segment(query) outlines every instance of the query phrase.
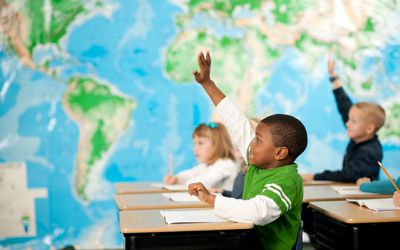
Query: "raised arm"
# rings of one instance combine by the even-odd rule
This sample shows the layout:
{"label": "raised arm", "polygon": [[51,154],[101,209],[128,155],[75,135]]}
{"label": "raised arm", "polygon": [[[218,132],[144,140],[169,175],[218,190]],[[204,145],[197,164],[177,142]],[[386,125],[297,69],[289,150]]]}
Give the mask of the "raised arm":
{"label": "raised arm", "polygon": [[342,86],[335,70],[335,61],[332,57],[331,54],[328,59],[327,65],[328,69],[329,76],[330,82],[331,80],[333,90],[340,88]]}
{"label": "raised arm", "polygon": [[198,63],[200,72],[196,70],[196,71],[193,72],[195,79],[205,90],[213,102],[216,107],[225,97],[225,94],[220,90],[210,78],[211,64],[211,59],[210,54],[207,50],[206,57],[204,56],[203,52],[199,52],[198,57]]}
{"label": "raised arm", "polygon": [[335,62],[332,58],[330,55],[327,64],[329,75],[329,79],[332,84],[332,87],[337,106],[339,112],[342,117],[343,122],[346,123],[348,120],[348,114],[350,109],[353,104],[351,100],[346,93],[342,87],[340,80],[336,73],[335,68]]}
{"label": "raised arm", "polygon": [[251,126],[250,122],[244,114],[234,105],[216,85],[210,78],[211,63],[211,59],[209,51],[204,57],[203,52],[200,52],[198,56],[198,63],[200,72],[196,71],[193,72],[195,79],[205,90],[210,97],[216,107],[218,112],[221,116],[228,131],[235,145],[237,146],[246,162],[248,162],[247,155],[248,146],[254,137],[254,131]]}

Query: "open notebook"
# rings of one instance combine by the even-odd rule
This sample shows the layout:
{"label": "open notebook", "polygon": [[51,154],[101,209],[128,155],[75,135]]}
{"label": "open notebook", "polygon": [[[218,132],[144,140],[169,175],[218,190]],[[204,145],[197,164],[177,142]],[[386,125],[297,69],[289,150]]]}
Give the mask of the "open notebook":
{"label": "open notebook", "polygon": [[164,189],[172,191],[187,190],[188,188],[188,186],[186,185],[173,185],[162,183],[151,183],[151,186]]}
{"label": "open notebook", "polygon": [[367,195],[374,195],[373,193],[369,193],[360,191],[359,187],[357,186],[348,186],[345,185],[341,186],[331,186],[331,188],[335,190],[337,192],[342,195],[360,195],[358,194]]}
{"label": "open notebook", "polygon": [[163,195],[172,201],[177,202],[199,202],[199,200],[196,196],[192,196],[185,192],[179,192],[175,193],[164,193]]}
{"label": "open notebook", "polygon": [[183,223],[201,223],[222,222],[227,222],[228,220],[223,219],[214,214],[214,210],[197,210],[173,211],[167,210],[169,211],[160,211],[161,216],[165,219],[166,223],[170,224]]}
{"label": "open notebook", "polygon": [[353,202],[357,203],[361,206],[364,206],[372,210],[377,211],[383,211],[396,210],[400,210],[400,207],[396,207],[393,203],[393,199],[391,198],[385,198],[383,199],[347,199],[348,202]]}

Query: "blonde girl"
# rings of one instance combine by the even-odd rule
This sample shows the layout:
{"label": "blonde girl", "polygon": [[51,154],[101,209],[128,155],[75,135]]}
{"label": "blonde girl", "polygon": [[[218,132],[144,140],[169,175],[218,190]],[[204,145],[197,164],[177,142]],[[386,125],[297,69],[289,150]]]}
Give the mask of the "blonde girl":
{"label": "blonde girl", "polygon": [[237,163],[235,161],[234,149],[230,138],[224,125],[220,123],[203,123],[196,127],[192,135],[193,143],[193,150],[198,164],[192,168],[181,172],[174,176],[169,175],[164,178],[165,183],[170,184],[182,184],[187,185],[196,182],[202,182],[207,187],[212,187],[232,190],[233,182],[238,171]]}

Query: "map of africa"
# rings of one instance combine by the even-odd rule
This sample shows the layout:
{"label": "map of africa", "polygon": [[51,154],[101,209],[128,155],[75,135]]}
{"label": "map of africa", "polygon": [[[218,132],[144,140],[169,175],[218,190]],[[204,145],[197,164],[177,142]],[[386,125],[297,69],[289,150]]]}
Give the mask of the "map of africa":
{"label": "map of africa", "polygon": [[310,0],[293,1],[285,0],[252,1],[194,0],[149,1],[145,0],[75,0],[67,1],[45,0],[0,0],[0,167],[1,207],[0,246],[15,249],[25,247],[45,248],[72,245],[82,248],[107,248],[122,247],[122,238],[118,228],[117,209],[113,201],[114,183],[124,181],[160,181],[168,171],[168,156],[173,155],[176,172],[196,165],[192,150],[191,133],[198,124],[219,118],[204,91],[194,81],[192,73],[197,67],[196,54],[202,50],[211,52],[213,60],[212,77],[221,89],[250,117],[262,117],[274,113],[286,113],[301,118],[309,132],[309,146],[297,162],[301,173],[340,168],[348,138],[335,105],[325,63],[330,53],[334,56],[338,73],[346,91],[354,101],[370,101],[380,103],[387,112],[386,124],[378,133],[384,148],[384,164],[393,176],[400,176],[400,2],[395,0],[355,1],[337,0],[322,1]]}

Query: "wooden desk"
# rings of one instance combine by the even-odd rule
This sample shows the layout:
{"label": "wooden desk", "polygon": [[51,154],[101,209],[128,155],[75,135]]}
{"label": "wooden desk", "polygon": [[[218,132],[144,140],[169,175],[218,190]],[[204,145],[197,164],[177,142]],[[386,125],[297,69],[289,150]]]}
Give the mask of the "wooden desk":
{"label": "wooden desk", "polygon": [[321,181],[317,180],[315,180],[311,181],[303,182],[303,185],[306,186],[324,185],[354,185],[354,183],[346,183],[331,181],[319,180]]}
{"label": "wooden desk", "polygon": [[194,208],[211,207],[209,204],[198,201],[196,202],[176,202],[172,201],[160,193],[156,193],[152,194],[134,194],[116,195],[114,199],[117,205],[120,210],[140,210],[163,209],[167,209],[188,208]]}
{"label": "wooden desk", "polygon": [[187,191],[187,189],[175,190],[170,190],[153,186],[151,182],[121,182],[115,184],[115,189],[117,194],[139,194],[154,193],[175,192],[180,192]]}
{"label": "wooden desk", "polygon": [[304,188],[303,203],[307,203],[315,201],[327,201],[344,200],[348,198],[356,199],[377,198],[387,198],[393,196],[391,195],[387,195],[368,193],[364,194],[350,195],[342,195],[337,192],[331,188],[331,185],[319,185],[315,186],[305,186]]}
{"label": "wooden desk", "polygon": [[317,243],[324,247],[331,249],[390,249],[399,248],[398,239],[398,229],[400,226],[400,211],[374,211],[346,201],[332,201],[330,202],[311,202],[309,207],[313,210],[314,216],[314,222],[315,232],[314,237]]}
{"label": "wooden desk", "polygon": [[213,223],[195,223],[173,224],[166,224],[158,210],[147,210],[135,211],[131,210],[129,211],[120,211],[120,230],[124,237],[125,241],[125,249],[150,249],[154,250],[169,249],[246,249],[252,249],[250,245],[251,230],[254,224],[229,222]]}
{"label": "wooden desk", "polygon": [[348,198],[356,199],[377,198],[386,198],[391,197],[391,195],[373,194],[365,193],[367,194],[351,195],[342,195],[332,189],[330,185],[320,185],[316,186],[305,186],[304,191],[302,209],[303,230],[307,233],[312,237],[314,232],[313,221],[313,214],[312,209],[309,208],[309,202],[322,201],[334,201],[345,200]]}

